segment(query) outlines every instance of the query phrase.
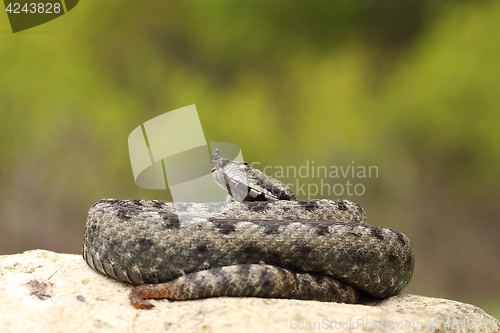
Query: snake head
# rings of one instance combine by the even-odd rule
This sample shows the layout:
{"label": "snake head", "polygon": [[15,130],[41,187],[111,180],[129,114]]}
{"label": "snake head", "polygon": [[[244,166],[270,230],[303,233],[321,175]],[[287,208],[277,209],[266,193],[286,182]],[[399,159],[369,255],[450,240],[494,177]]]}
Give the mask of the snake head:
{"label": "snake head", "polygon": [[220,157],[218,148],[216,148],[213,153],[211,174],[217,184],[223,189],[236,201],[259,201],[282,200],[295,200],[295,196],[287,186],[281,182],[269,176],[257,169],[253,169],[248,163],[240,161],[234,161]]}

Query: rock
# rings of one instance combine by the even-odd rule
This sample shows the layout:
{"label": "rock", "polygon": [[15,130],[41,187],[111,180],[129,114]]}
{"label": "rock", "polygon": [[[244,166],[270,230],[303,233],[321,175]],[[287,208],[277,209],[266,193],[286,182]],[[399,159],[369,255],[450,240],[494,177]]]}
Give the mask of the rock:
{"label": "rock", "polygon": [[488,324],[488,332],[500,332],[498,325],[494,327],[494,318],[475,306],[449,300],[412,295],[401,295],[380,301],[367,301],[362,305],[353,305],[292,300],[224,297],[200,300],[172,302],[167,300],[152,300],[156,307],[151,310],[138,310],[129,305],[128,296],[131,286],[111,279],[96,272],[85,263],[80,255],[62,254],[41,250],[33,250],[21,254],[0,256],[0,332],[184,332],[249,332],[318,331],[333,330],[337,332],[357,331],[361,332],[379,328],[386,332],[445,332],[479,332],[478,323]]}

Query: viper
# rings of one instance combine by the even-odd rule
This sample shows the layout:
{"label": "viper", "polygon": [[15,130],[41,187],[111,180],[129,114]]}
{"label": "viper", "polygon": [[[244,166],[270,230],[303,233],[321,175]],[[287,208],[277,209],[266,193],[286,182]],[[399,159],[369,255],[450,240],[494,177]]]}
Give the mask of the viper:
{"label": "viper", "polygon": [[359,204],[345,200],[296,200],[292,192],[285,184],[268,176],[244,162],[236,162],[220,157],[217,148],[212,157],[212,174],[215,181],[228,192],[233,201],[222,203],[185,203],[147,200],[103,199],[93,205],[88,213],[83,244],[83,258],[94,269],[117,280],[137,285],[129,294],[132,306],[148,309],[154,306],[147,298],[163,298],[183,300],[222,296],[286,298],[335,302],[356,303],[362,293],[378,298],[386,298],[399,293],[411,280],[414,268],[414,252],[410,241],[404,234],[392,229],[367,224],[365,212]]}

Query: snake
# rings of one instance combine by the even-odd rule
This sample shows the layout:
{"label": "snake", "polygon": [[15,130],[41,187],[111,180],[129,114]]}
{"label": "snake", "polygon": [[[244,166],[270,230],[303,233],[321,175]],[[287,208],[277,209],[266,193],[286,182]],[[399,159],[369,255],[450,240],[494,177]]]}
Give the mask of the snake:
{"label": "snake", "polygon": [[[165,298],[173,300],[185,300],[224,296],[241,297],[261,297],[355,303],[364,295],[382,299],[398,294],[408,285],[413,275],[415,258],[411,240],[401,232],[388,228],[367,224],[366,215],[361,205],[351,201],[328,199],[298,200],[291,196],[286,200],[269,200],[273,191],[261,196],[262,189],[252,194],[250,188],[244,191],[256,200],[210,203],[178,202],[126,199],[101,199],[90,208],[85,227],[82,255],[87,264],[97,271],[114,279],[135,285],[129,294],[130,304],[141,309],[151,309],[154,305],[146,300],[150,298]],[[241,190],[241,186],[229,186],[227,176],[225,181],[228,188]],[[267,183],[263,177],[258,177],[261,185]],[[250,168],[243,163],[235,169]],[[282,188],[279,183],[271,189]],[[274,192],[278,197],[283,191]],[[224,168],[216,167],[213,172]]]}

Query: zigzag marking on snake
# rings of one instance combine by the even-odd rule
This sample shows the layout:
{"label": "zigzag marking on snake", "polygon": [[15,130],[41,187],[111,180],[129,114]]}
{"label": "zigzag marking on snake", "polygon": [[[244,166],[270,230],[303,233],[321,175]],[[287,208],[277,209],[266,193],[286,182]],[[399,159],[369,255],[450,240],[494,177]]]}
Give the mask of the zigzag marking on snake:
{"label": "zigzag marking on snake", "polygon": [[150,297],[187,299],[217,296],[248,296],[308,299],[355,303],[358,296],[358,289],[375,297],[385,298],[399,293],[411,280],[414,267],[414,253],[409,239],[399,231],[366,224],[365,214],[360,205],[346,200],[285,200],[202,204],[198,203],[177,203],[149,200],[106,199],[98,201],[89,211],[83,246],[83,257],[92,268],[117,280],[138,285],[168,282],[160,288],[153,285],[141,286],[130,295],[133,306],[148,308],[153,306],[141,298]]}

